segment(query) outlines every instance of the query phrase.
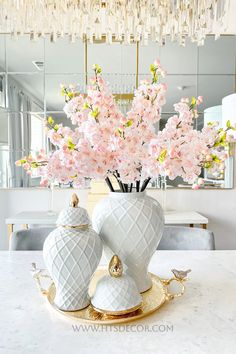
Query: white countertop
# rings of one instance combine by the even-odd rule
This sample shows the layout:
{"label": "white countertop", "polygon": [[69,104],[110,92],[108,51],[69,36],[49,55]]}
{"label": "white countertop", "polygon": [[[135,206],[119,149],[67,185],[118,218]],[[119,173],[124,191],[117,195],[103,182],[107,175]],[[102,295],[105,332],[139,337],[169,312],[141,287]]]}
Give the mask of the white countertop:
{"label": "white countertop", "polygon": [[182,269],[192,268],[187,284],[185,295],[166,304],[158,311],[145,319],[134,322],[127,327],[83,327],[79,327],[80,332],[74,332],[72,325],[79,326],[79,322],[67,320],[48,306],[46,299],[39,292],[33,280],[29,271],[32,262],[36,262],[39,267],[43,267],[41,252],[13,252],[1,251],[0,256],[0,354],[62,354],[66,353],[73,354],[134,354],[155,354],[231,354],[235,353],[236,343],[236,251],[160,251],[155,254],[151,262],[150,270],[167,279],[171,274],[169,270],[173,268]]}
{"label": "white countertop", "polygon": [[[55,215],[50,215],[45,211],[24,211],[17,214],[6,219],[6,224],[49,224],[55,224],[57,219],[58,213],[55,213]],[[204,224],[208,224],[208,219],[199,213],[194,211],[164,211],[165,219],[165,224]]]}

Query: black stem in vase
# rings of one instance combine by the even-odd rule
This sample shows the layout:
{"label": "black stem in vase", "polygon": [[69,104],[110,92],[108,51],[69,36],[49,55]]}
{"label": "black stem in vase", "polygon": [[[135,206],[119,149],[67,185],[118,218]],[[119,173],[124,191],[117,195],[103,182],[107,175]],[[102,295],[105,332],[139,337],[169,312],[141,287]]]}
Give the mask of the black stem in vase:
{"label": "black stem in vase", "polygon": [[122,192],[125,193],[126,192],[125,189],[124,185],[119,179],[118,182]]}
{"label": "black stem in vase", "polygon": [[[120,188],[120,190],[121,192],[125,192],[123,184],[119,179],[117,175],[114,173],[113,174],[117,181]],[[117,173],[118,175],[118,172]]]}
{"label": "black stem in vase", "polygon": [[125,193],[127,192],[125,186],[125,185],[120,179],[120,175],[118,171],[116,171],[116,175],[114,174],[116,178],[122,192]]}
{"label": "black stem in vase", "polygon": [[148,178],[146,179],[145,179],[143,183],[141,188],[141,192],[143,192],[146,188],[151,179],[152,178]]}
{"label": "black stem in vase", "polygon": [[133,183],[131,183],[130,188],[130,193],[132,193]]}
{"label": "black stem in vase", "polygon": [[110,177],[106,177],[105,180],[105,181],[107,184],[111,192],[115,192],[115,191],[109,178]]}
{"label": "black stem in vase", "polygon": [[139,192],[140,186],[140,181],[136,181],[136,192]]}

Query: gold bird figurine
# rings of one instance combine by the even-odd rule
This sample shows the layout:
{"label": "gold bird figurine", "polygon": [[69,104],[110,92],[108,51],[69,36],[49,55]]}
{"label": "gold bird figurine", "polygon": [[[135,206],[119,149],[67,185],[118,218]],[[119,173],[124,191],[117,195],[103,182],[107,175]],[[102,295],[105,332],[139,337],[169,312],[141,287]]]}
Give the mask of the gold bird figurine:
{"label": "gold bird figurine", "polygon": [[185,271],[173,269],[171,270],[175,277],[176,278],[180,280],[184,280],[187,276],[188,273],[192,271],[189,269]]}
{"label": "gold bird figurine", "polygon": [[118,256],[116,255],[114,255],[111,260],[109,264],[109,272],[112,277],[119,277],[121,276],[123,272],[123,268],[122,263]]}

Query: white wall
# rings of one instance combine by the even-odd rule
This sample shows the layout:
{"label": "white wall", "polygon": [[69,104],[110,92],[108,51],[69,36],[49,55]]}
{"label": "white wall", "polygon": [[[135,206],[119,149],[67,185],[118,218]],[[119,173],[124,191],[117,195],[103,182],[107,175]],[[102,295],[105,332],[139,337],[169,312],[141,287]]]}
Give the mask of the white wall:
{"label": "white wall", "polygon": [[[187,190],[175,189],[167,191],[167,209],[172,209],[182,211],[190,210],[193,211],[197,211],[208,217],[209,221],[208,229],[213,231],[215,235],[217,249],[236,249],[236,189],[222,190]],[[152,195],[158,199],[158,191],[152,191]]]}
{"label": "white wall", "polygon": [[[167,190],[167,209],[184,210],[196,210],[209,218],[209,229],[213,230],[215,234],[217,249],[236,249],[236,189],[228,190],[197,190],[197,191],[181,189]],[[7,237],[7,228],[5,224],[5,218],[24,210],[48,210],[50,206],[50,194],[49,190],[29,189],[2,189],[0,192],[0,249],[7,249],[8,244]],[[55,193],[55,210],[59,210],[68,204],[72,190],[57,190]],[[87,197],[87,190],[77,190],[82,206],[86,207]],[[158,199],[160,195],[158,191],[150,190],[149,194]]]}

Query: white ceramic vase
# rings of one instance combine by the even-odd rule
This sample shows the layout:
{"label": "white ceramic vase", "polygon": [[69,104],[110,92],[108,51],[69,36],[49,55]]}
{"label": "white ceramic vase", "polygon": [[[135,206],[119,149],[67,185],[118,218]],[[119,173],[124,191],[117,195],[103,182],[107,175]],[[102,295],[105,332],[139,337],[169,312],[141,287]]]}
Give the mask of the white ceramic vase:
{"label": "white ceramic vase", "polygon": [[70,207],[63,210],[60,214],[57,221],[58,227],[53,231],[49,235],[45,241],[43,251],[44,260],[47,268],[54,282],[56,289],[56,294],[54,302],[59,309],[67,311],[73,311],[82,309],[89,305],[90,301],[88,294],[88,289],[90,280],[98,265],[102,254],[102,243],[98,235],[90,226],[90,222],[88,214],[85,209],[77,207]]}
{"label": "white ceramic vase", "polygon": [[153,198],[146,195],[146,191],[138,193],[112,193],[97,204],[94,210],[92,220],[94,229],[99,233],[104,243],[104,247],[107,258],[111,259],[112,253],[119,256],[124,265],[126,265],[125,272],[134,279],[140,292],[148,290],[152,285],[151,279],[148,273],[148,266],[152,256],[156,249],[162,236],[164,225],[164,220],[163,211],[159,203]]}

